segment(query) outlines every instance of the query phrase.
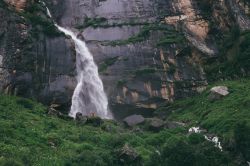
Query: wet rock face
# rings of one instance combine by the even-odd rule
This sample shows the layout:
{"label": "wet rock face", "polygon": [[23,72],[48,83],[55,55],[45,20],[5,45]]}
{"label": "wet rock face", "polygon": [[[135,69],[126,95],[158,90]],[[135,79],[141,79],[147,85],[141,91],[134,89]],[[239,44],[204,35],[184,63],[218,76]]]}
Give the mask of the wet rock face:
{"label": "wet rock face", "polygon": [[[99,72],[102,77],[107,95],[112,103],[127,104],[137,105],[138,107],[154,109],[158,107],[158,102],[164,100],[170,101],[174,99],[189,96],[196,93],[200,89],[206,85],[206,80],[199,61],[200,52],[192,52],[193,48],[188,44],[180,33],[177,26],[170,24],[164,23],[164,16],[169,15],[178,14],[176,7],[177,1],[151,0],[106,0],[102,1],[96,0],[54,0],[47,2],[52,10],[52,14],[56,17],[58,22],[64,26],[70,27],[83,36],[99,67]],[[160,41],[172,35],[174,39],[171,38],[167,41]],[[201,33],[202,38],[207,31],[206,31]],[[178,87],[174,84],[178,81]],[[181,36],[177,40],[177,36]],[[158,44],[162,42],[163,45]]]}
{"label": "wet rock face", "polygon": [[[23,17],[16,13],[13,8],[8,8],[3,4],[5,6],[0,5],[0,51],[0,91],[10,94],[36,98],[40,101],[46,104],[56,103],[62,106],[70,106],[71,97],[75,86],[76,86],[76,81],[74,77],[75,73],[75,59],[74,46],[71,40],[62,35],[50,36],[44,32],[38,31],[34,31],[33,28],[41,29],[40,25],[31,25],[27,18]],[[43,15],[44,21],[47,15]]]}

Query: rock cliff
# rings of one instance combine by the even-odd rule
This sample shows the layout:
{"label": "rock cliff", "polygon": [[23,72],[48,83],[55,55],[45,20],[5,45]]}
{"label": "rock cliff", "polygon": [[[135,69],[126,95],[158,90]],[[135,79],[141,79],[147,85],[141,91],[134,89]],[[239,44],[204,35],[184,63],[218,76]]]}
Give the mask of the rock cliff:
{"label": "rock cliff", "polygon": [[[157,108],[157,101],[165,100],[170,101],[176,98],[185,97],[202,89],[206,84],[206,80],[199,61],[200,52],[192,50],[183,33],[176,24],[167,23],[167,16],[175,14],[179,17],[178,13],[183,12],[188,15],[194,19],[196,13],[188,13],[192,6],[190,1],[190,9],[186,8],[184,3],[183,6],[175,6],[179,2],[168,2],[157,0],[151,1],[134,0],[130,2],[124,0],[90,1],[52,1],[49,6],[53,9],[53,14],[61,25],[73,28],[84,38],[93,54],[103,79],[107,94],[112,103],[129,104],[133,104],[140,107],[153,108]],[[206,46],[205,39],[208,28],[200,26],[197,21],[196,23],[201,30],[197,30],[200,36],[204,42],[199,46],[207,50],[208,54],[214,54],[214,50]],[[186,26],[195,29],[189,22]],[[190,37],[190,41],[198,42]],[[64,9],[64,12],[60,11],[60,7]]]}
{"label": "rock cliff", "polygon": [[[169,1],[159,0],[57,0],[51,1],[47,0],[46,2],[52,12],[53,18],[61,25],[72,29],[86,42],[98,66],[111,106],[128,104],[142,108],[156,108],[160,103],[190,96],[202,91],[207,86],[207,76],[205,63],[216,61],[221,55],[228,35],[237,27],[242,31],[248,30],[250,26],[248,5],[248,1],[230,0],[215,1],[211,0],[173,0]],[[27,1],[4,0],[10,4],[7,8],[1,4],[0,12],[3,24],[0,25],[0,57],[2,78],[1,86],[2,90],[13,90],[16,94],[35,97],[48,103],[54,102],[69,103],[71,95],[75,85],[75,55],[71,40],[58,32],[51,33],[51,29],[42,28],[51,26],[51,21],[46,16],[41,4],[36,1]],[[46,23],[37,21],[36,25],[31,25],[33,13],[36,9],[35,15],[46,20]],[[11,84],[11,75],[15,75],[15,84]],[[15,7],[16,13],[11,5]]]}
{"label": "rock cliff", "polygon": [[[212,30],[210,24],[213,19],[218,19],[229,24],[218,27],[218,31],[227,31],[233,21],[226,17],[223,19],[221,11],[217,11],[218,6],[230,12],[224,1],[213,3],[207,1],[200,5],[199,1],[191,0],[186,1],[182,0],[165,1],[159,0],[150,1],[140,0],[127,1],[123,0],[89,1],[73,0],[56,0],[49,3],[58,22],[62,25],[75,29],[84,38],[93,54],[98,65],[106,88],[106,91],[112,103],[129,104],[136,105],[140,107],[153,108],[157,107],[157,101],[165,100],[170,101],[177,98],[187,97],[203,90],[207,83],[204,71],[201,65],[203,58],[209,58],[218,56],[218,48],[215,42],[216,38],[211,33]],[[208,5],[210,9],[208,14],[214,15],[207,19],[202,12],[204,5]],[[63,13],[60,9],[64,8]]]}
{"label": "rock cliff", "polygon": [[25,1],[7,1],[11,5],[1,2],[0,9],[0,57],[0,77],[1,81],[0,85],[0,89],[6,93],[35,98],[47,104],[57,103],[62,104],[70,104],[71,98],[75,85],[75,59],[74,46],[71,40],[61,34],[53,27],[53,23],[47,18],[44,7],[39,3],[30,1],[26,5]]}

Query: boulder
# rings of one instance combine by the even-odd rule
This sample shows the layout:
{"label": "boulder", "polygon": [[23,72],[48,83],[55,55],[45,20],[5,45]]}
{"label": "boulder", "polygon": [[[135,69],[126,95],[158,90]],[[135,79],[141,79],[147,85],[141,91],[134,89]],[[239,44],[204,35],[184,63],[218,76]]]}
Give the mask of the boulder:
{"label": "boulder", "polygon": [[215,87],[214,87],[210,90],[212,93],[216,93],[222,96],[227,96],[229,94],[228,89],[226,86],[217,86]]}
{"label": "boulder", "polygon": [[141,115],[132,115],[127,117],[122,121],[126,124],[126,125],[130,127],[143,123],[145,120],[145,118]]}
{"label": "boulder", "polygon": [[96,127],[97,127],[101,126],[104,122],[100,117],[94,116],[83,116],[83,114],[79,112],[77,113],[76,114],[75,120],[80,123],[83,124],[90,124]]}
{"label": "boulder", "polygon": [[76,112],[76,116],[75,120],[80,123],[82,124],[86,124],[86,123],[88,119],[87,117],[82,115],[82,113],[78,112],[77,114]]}
{"label": "boulder", "polygon": [[126,144],[119,150],[118,155],[119,162],[122,164],[120,165],[129,165],[131,164],[136,165],[140,163],[141,158],[139,154],[137,153],[135,149],[131,147],[127,144]]}
{"label": "boulder", "polygon": [[165,124],[164,121],[158,118],[153,118],[152,120],[151,118],[149,125],[149,129],[153,131],[157,131],[156,132],[162,129],[162,127],[163,129]]}
{"label": "boulder", "polygon": [[214,100],[218,100],[228,95],[229,93],[228,88],[225,86],[215,86],[217,87],[213,87],[210,91],[209,100],[214,101]]}
{"label": "boulder", "polygon": [[78,112],[77,111],[75,118],[75,120],[79,121],[82,117],[83,116],[82,113]]}

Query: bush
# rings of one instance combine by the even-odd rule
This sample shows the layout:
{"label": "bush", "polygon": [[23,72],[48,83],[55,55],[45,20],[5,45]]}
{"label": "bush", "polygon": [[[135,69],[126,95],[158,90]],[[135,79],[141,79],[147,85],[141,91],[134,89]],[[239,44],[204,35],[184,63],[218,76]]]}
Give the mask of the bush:
{"label": "bush", "polygon": [[104,151],[96,150],[90,151],[92,150],[84,150],[74,158],[69,161],[65,162],[68,163],[65,165],[76,166],[80,165],[89,166],[107,166],[112,165],[113,161],[112,155],[109,154]]}
{"label": "bush", "polygon": [[79,29],[83,29],[88,27],[92,27],[97,28],[99,26],[104,25],[102,24],[107,24],[107,19],[103,17],[97,18],[92,18],[86,17],[83,23],[75,26],[77,27],[75,28]]}
{"label": "bush", "polygon": [[204,136],[200,134],[194,134],[196,133],[192,134],[189,136],[189,143],[191,144],[195,144],[193,145],[201,143],[205,141]]}
{"label": "bush", "polygon": [[119,57],[111,57],[113,58],[108,58],[103,61],[105,62],[102,62],[99,66],[99,72],[105,72],[109,66],[111,66],[115,64]]}
{"label": "bush", "polygon": [[[45,9],[40,3],[34,2],[36,3],[33,3],[29,6],[27,8],[24,13],[21,13],[22,17],[23,16],[31,23],[32,27],[33,34],[37,37],[38,32],[41,31],[47,35],[52,37],[59,36],[62,34],[55,26],[52,20],[45,15],[44,16]],[[41,27],[42,30],[41,30],[37,27]]]}
{"label": "bush", "polygon": [[250,76],[250,57],[250,33],[248,32],[242,33],[240,37],[239,33],[239,29],[237,28],[233,28],[230,35],[225,40],[221,46],[220,50],[222,50],[218,59],[212,59],[211,61],[207,61],[205,65],[205,70],[207,74],[208,79],[212,81],[220,79],[232,79],[246,77]]}
{"label": "bush", "polygon": [[238,124],[237,124],[234,131],[234,135],[236,143],[236,147],[238,151],[242,154],[245,160],[249,161],[250,159],[250,127],[246,125],[246,122],[242,122]]}
{"label": "bush", "polygon": [[200,0],[197,2],[199,9],[200,7],[200,11],[203,16],[204,17],[206,18],[211,16],[212,14],[211,15],[212,11],[212,2],[213,4],[212,0]]}
{"label": "bush", "polygon": [[18,104],[23,106],[24,108],[32,110],[30,109],[33,109],[33,103],[30,103],[32,102],[27,99],[19,99],[15,102]]}
{"label": "bush", "polygon": [[172,145],[168,145],[164,146],[160,152],[161,153],[155,153],[151,158],[150,164],[148,165],[156,165],[163,166],[167,165],[168,166],[194,166],[195,161],[195,157],[192,150],[192,147],[182,141],[178,141],[180,142],[175,143]]}

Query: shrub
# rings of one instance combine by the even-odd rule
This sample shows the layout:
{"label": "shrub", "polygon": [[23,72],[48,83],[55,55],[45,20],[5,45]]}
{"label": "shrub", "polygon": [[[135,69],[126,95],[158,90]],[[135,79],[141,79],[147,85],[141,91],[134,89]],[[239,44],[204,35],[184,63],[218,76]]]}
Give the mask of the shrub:
{"label": "shrub", "polygon": [[99,66],[99,72],[105,72],[109,66],[111,66],[115,64],[119,57],[111,57],[113,58],[108,58],[103,61],[105,62],[102,62]]}
{"label": "shrub", "polygon": [[30,103],[32,102],[27,99],[19,99],[15,102],[18,104],[23,106],[24,108],[32,110],[30,109],[33,109],[33,103]]}
{"label": "shrub", "polygon": [[248,126],[247,126],[246,122],[242,122],[237,124],[234,131],[234,135],[236,143],[236,147],[240,153],[242,153],[243,156],[245,160],[249,161],[250,157],[250,127]]}

